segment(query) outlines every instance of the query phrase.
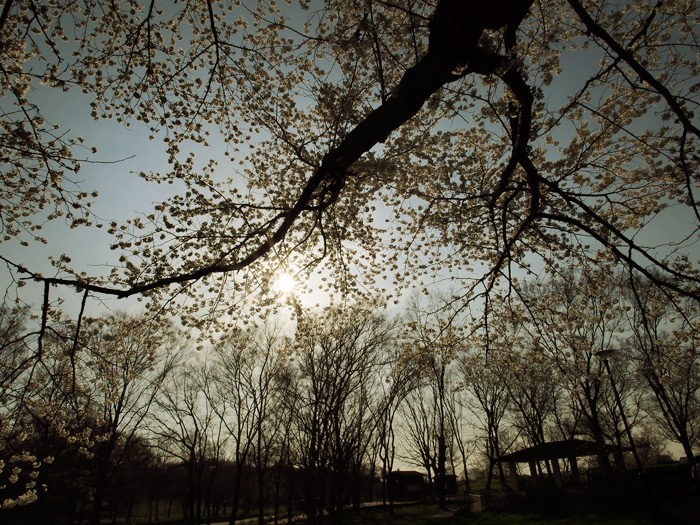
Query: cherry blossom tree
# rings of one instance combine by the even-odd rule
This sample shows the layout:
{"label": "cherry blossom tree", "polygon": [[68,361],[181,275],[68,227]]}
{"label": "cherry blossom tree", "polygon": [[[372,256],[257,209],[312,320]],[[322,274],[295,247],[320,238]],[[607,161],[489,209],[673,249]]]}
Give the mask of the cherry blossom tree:
{"label": "cherry blossom tree", "polygon": [[36,512],[60,513],[52,504],[54,498],[66,500],[60,511],[69,519],[75,518],[77,500],[90,501],[90,523],[99,523],[104,497],[124,458],[133,452],[132,442],[138,440],[140,427],[152,407],[155,396],[184,346],[183,341],[170,323],[155,323],[145,318],[120,313],[101,318],[85,318],[83,328],[78,338],[75,321],[65,320],[43,338],[42,353],[26,352],[32,357],[31,364],[12,380],[2,399],[2,428],[0,452],[10,465],[18,463],[15,475],[24,472],[31,480],[24,495],[3,487],[3,510],[44,498]]}
{"label": "cherry blossom tree", "polygon": [[[44,340],[59,320],[55,298],[57,287],[83,295],[72,341],[80,341],[86,301],[107,296],[145,298],[151,313],[174,313],[212,337],[270,306],[275,275],[282,269],[326,293],[395,296],[406,288],[449,280],[455,289],[454,310],[474,306],[488,331],[490,302],[498,293],[520,293],[519,271],[561,272],[565,266],[623,264],[669,294],[697,302],[700,277],[693,246],[700,224],[698,202],[699,7],[691,0],[642,1],[536,0],[302,0],[292,6],[271,0],[247,1],[199,0],[189,2],[68,0],[5,0],[0,15],[0,162],[0,237],[6,245],[42,243],[46,223],[65,224],[68,236],[101,226],[115,255],[106,270],[84,268],[79,254],[54,252],[49,272],[17,251],[2,254],[9,300],[42,305],[31,364],[43,356]],[[91,202],[128,202],[127,195],[100,196],[89,175],[99,158],[88,140],[51,119],[49,110],[65,91],[84,100],[88,118],[141,130],[168,159],[168,165],[136,174],[144,184],[173,188],[171,194],[129,219],[95,216]],[[600,367],[589,344],[577,358],[592,382],[588,406],[597,406]],[[26,298],[36,289],[39,284],[40,300]],[[679,226],[656,234],[669,221]]]}
{"label": "cherry blossom tree", "polygon": [[186,346],[186,341],[171,324],[150,322],[145,317],[131,317],[125,314],[115,314],[111,317],[92,320],[82,340],[82,350],[78,356],[80,360],[76,376],[81,385],[83,406],[95,420],[87,429],[93,444],[88,453],[93,460],[92,473],[93,507],[90,522],[97,525],[100,521],[103,498],[106,490],[128,447],[153,407],[156,396],[168,375],[173,369]]}
{"label": "cherry blossom tree", "polygon": [[527,305],[533,344],[545,354],[556,371],[556,376],[569,402],[569,407],[578,426],[567,430],[567,438],[577,434],[589,435],[601,446],[599,458],[604,469],[609,472],[612,468],[607,454],[602,449],[605,443],[615,442],[620,450],[617,459],[620,464],[622,441],[625,432],[618,404],[611,388],[611,381],[604,361],[609,358],[612,364],[610,370],[619,392],[621,400],[627,407],[625,411],[632,426],[640,413],[636,396],[638,383],[627,369],[628,361],[626,353],[619,348],[627,327],[623,313],[626,307],[617,275],[608,270],[583,268],[568,271],[545,282],[534,282],[525,287],[524,300]]}
{"label": "cherry blossom tree", "polygon": [[[74,478],[87,472],[87,450],[84,446],[91,442],[82,421],[83,407],[73,402],[71,386],[73,373],[61,340],[53,334],[46,337],[43,354],[39,360],[27,342],[33,337],[27,308],[5,308],[0,309],[2,316],[0,336],[2,353],[0,403],[0,456],[1,502],[0,511],[3,520],[42,519],[54,514],[61,514],[72,507],[75,513],[76,501],[87,491],[87,486]],[[65,475],[69,470],[74,474],[73,479]],[[34,502],[30,509],[24,506]]]}
{"label": "cherry blossom tree", "polygon": [[632,360],[637,371],[645,380],[649,388],[650,405],[647,409],[665,437],[680,444],[692,465],[695,456],[694,447],[700,435],[700,373],[696,337],[697,309],[694,304],[660,292],[646,279],[636,276],[629,280],[630,311],[629,322],[632,335],[629,342],[631,348]]}
{"label": "cherry blossom tree", "polygon": [[[333,286],[344,292],[416,284],[450,271],[459,279],[462,302],[490,292],[503,281],[513,285],[512,271],[539,263],[556,268],[564,258],[620,262],[679,295],[697,298],[700,279],[689,247],[700,222],[696,194],[698,161],[698,9],[692,0],[602,2],[513,0],[469,1],[303,0],[292,7],[269,0],[254,2],[96,2],[6,0],[0,17],[2,118],[2,238],[35,242],[46,220],[62,218],[71,227],[107,226],[119,261],[107,275],[81,273],[75,254],[55,254],[56,273],[42,274],[25,260],[2,256],[11,279],[18,284],[29,281],[68,286],[88,295],[147,296],[152,308],[179,306],[182,314],[226,325],[253,290],[266,291],[277,268],[292,268],[303,277],[322,262]],[[91,214],[89,204],[100,196],[76,178],[79,168],[95,160],[89,142],[45,119],[40,94],[65,90],[81,93],[90,105],[91,116],[146,130],[171,162],[159,172],[139,174],[146,183],[173,183],[176,195],[124,223],[103,221]],[[688,227],[660,240],[647,233],[670,212]],[[206,153],[216,147],[226,151],[234,163],[221,168]]]}

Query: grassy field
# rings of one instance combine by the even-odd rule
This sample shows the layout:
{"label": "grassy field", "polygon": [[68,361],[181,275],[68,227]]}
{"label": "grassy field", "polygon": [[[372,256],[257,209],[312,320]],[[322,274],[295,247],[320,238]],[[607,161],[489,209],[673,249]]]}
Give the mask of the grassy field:
{"label": "grassy field", "polygon": [[644,525],[652,523],[643,519],[621,516],[603,515],[592,513],[578,513],[568,516],[561,516],[541,515],[529,513],[497,512],[487,511],[474,514],[470,514],[453,506],[448,506],[448,512],[442,511],[436,506],[419,504],[405,507],[397,507],[392,516],[387,510],[380,508],[369,508],[354,512],[345,512],[342,523],[355,524],[366,524],[383,523],[397,525],[445,525],[449,524],[460,525],[580,525],[591,524],[614,525]]}
{"label": "grassy field", "polygon": [[[396,525],[409,524],[502,525],[584,525],[588,524],[615,525],[651,525],[649,502],[638,488],[636,483],[620,484],[601,484],[582,493],[565,494],[555,490],[545,490],[530,492],[526,498],[512,501],[508,506],[508,510],[489,510],[470,514],[464,507],[464,502],[449,502],[447,511],[441,511],[437,505],[419,504],[395,507],[393,515],[383,507],[369,507],[354,511],[345,511],[342,523],[361,524],[381,523]],[[687,485],[664,484],[654,480],[654,497],[664,525],[679,525],[700,524],[700,496],[689,491]]]}
{"label": "grassy field", "polygon": [[[398,525],[526,525],[652,525],[652,521],[643,517],[643,513],[635,516],[627,516],[614,513],[606,514],[577,510],[564,514],[559,513],[513,512],[505,512],[487,511],[471,514],[453,505],[448,506],[448,512],[442,511],[435,505],[416,504],[416,505],[395,508],[393,515],[383,508],[368,508],[357,511],[346,511],[343,517],[342,523],[355,524],[371,524],[380,523]],[[695,513],[691,507],[686,513],[663,511],[664,525],[680,525],[700,523],[700,511]]]}
{"label": "grassy field", "polygon": [[[409,525],[556,525],[652,525],[652,521],[645,518],[645,508],[638,508],[636,512],[598,512],[582,507],[548,506],[546,513],[532,508],[506,511],[486,511],[470,514],[463,509],[463,503],[449,503],[446,511],[439,509],[438,505],[424,504],[414,504],[395,507],[392,515],[387,508],[379,506],[344,511],[342,517],[336,516],[326,523],[364,524]],[[682,497],[672,502],[668,502],[661,508],[664,525],[683,525],[700,523],[700,499]],[[171,520],[159,520],[159,524],[182,523],[174,516]],[[252,518],[240,521],[247,525],[257,522]],[[148,523],[145,519],[136,523]],[[116,523],[124,523],[122,519]],[[279,523],[287,523],[284,519]]]}

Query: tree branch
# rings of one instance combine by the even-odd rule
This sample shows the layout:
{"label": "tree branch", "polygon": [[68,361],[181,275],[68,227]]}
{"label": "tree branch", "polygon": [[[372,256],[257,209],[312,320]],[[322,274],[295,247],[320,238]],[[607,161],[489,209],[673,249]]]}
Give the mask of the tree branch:
{"label": "tree branch", "polygon": [[597,24],[583,6],[578,0],[568,0],[568,2],[577,14],[590,33],[601,39],[610,49],[633,69],[640,79],[648,84],[658,92],[663,98],[676,115],[684,128],[700,138],[700,129],[693,125],[690,119],[672,93],[635,59],[632,53],[626,49],[611,36],[604,28]]}

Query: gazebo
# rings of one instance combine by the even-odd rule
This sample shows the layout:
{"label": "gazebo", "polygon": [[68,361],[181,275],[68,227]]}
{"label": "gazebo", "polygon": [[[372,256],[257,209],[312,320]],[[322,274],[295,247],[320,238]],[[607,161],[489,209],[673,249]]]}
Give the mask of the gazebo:
{"label": "gazebo", "polygon": [[550,442],[533,446],[501,456],[497,461],[503,463],[508,463],[511,481],[515,491],[520,490],[516,472],[516,463],[528,462],[534,486],[537,482],[536,462],[546,460],[551,461],[553,478],[556,488],[562,488],[563,484],[558,459],[569,459],[573,478],[578,481],[579,474],[576,458],[610,453],[618,449],[612,445],[606,445],[602,448],[597,442],[577,439],[566,440]]}

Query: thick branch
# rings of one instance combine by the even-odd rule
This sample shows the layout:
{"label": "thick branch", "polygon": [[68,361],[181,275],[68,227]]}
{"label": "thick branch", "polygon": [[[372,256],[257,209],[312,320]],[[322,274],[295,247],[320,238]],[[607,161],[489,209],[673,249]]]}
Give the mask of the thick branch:
{"label": "thick branch", "polygon": [[6,0],[4,4],[2,12],[0,15],[0,31],[3,31],[8,16],[13,4],[13,0]]}

